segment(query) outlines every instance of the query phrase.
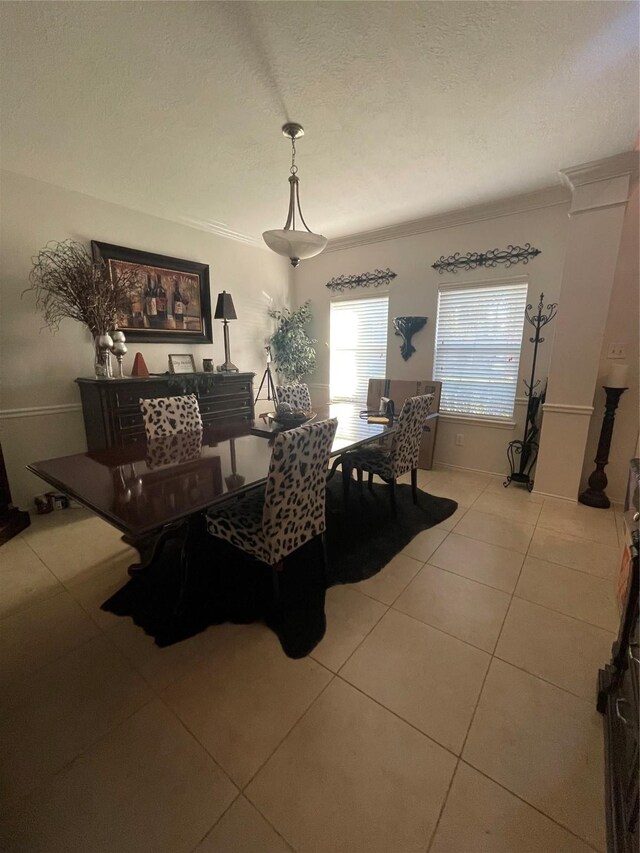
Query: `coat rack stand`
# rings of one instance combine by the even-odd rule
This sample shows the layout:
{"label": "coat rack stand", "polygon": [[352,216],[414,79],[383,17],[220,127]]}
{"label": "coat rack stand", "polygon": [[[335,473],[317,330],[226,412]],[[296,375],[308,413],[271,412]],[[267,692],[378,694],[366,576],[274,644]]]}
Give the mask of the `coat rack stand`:
{"label": "coat rack stand", "polygon": [[531,316],[532,304],[528,304],[525,310],[525,319],[534,327],[535,335],[528,340],[534,344],[530,381],[523,380],[526,387],[525,395],[528,399],[525,425],[523,439],[509,442],[507,453],[510,472],[503,484],[506,489],[512,482],[525,484],[529,492],[534,488],[531,473],[536,461],[539,447],[537,439],[540,429],[538,425],[539,409],[546,396],[546,384],[539,394],[533,391],[540,384],[540,380],[535,380],[535,376],[538,346],[546,339],[540,336],[540,330],[555,318],[557,311],[557,303],[547,304],[547,314],[543,314],[544,294],[541,293],[536,315]]}

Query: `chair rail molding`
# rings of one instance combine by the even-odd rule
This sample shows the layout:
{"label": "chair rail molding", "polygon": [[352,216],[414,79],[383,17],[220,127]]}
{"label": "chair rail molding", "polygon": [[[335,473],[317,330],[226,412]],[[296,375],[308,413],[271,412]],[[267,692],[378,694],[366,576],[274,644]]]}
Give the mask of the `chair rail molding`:
{"label": "chair rail molding", "polygon": [[39,406],[8,409],[0,409],[0,420],[5,420],[19,418],[48,416],[53,415],[66,414],[72,412],[82,412],[82,407],[80,403],[68,403],[66,404],[54,404]]}
{"label": "chair rail molding", "polygon": [[594,407],[589,405],[578,405],[563,403],[546,402],[542,404],[543,412],[547,412],[577,415],[591,416],[594,410]]}

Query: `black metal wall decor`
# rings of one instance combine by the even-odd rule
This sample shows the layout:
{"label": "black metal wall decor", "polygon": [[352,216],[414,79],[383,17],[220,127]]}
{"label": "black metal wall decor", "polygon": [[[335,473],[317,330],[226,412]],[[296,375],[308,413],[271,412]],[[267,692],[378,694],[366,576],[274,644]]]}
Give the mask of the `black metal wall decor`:
{"label": "black metal wall decor", "polygon": [[531,247],[531,243],[525,243],[524,247],[509,245],[505,250],[493,249],[486,252],[471,252],[464,255],[456,253],[447,257],[441,256],[439,260],[432,264],[432,268],[437,269],[441,275],[445,271],[456,273],[458,269],[471,270],[481,267],[491,268],[503,263],[506,268],[521,262],[526,265],[530,259],[540,254],[541,250]]}
{"label": "black metal wall decor", "polygon": [[387,268],[385,271],[377,269],[372,272],[367,272],[360,274],[347,276],[341,275],[330,280],[325,286],[334,292],[342,292],[360,287],[368,287],[372,285],[377,288],[381,285],[387,284],[398,275]]}
{"label": "black metal wall decor", "polygon": [[524,483],[530,492],[534,486],[531,473],[536,461],[539,447],[537,437],[540,430],[538,423],[539,410],[546,397],[546,383],[541,392],[535,393],[534,389],[539,386],[541,380],[535,380],[535,376],[538,346],[546,339],[540,336],[541,329],[553,320],[557,313],[557,303],[547,304],[546,309],[548,313],[543,314],[544,294],[541,293],[536,315],[532,315],[533,306],[529,303],[525,310],[525,318],[534,327],[535,335],[528,340],[534,344],[530,383],[524,380],[526,388],[525,395],[528,399],[527,410],[523,439],[511,441],[508,446],[507,455],[510,467],[510,473],[503,484],[506,488],[511,482]]}
{"label": "black metal wall decor", "polygon": [[393,319],[395,334],[403,338],[403,342],[401,346],[401,355],[406,362],[416,350],[411,342],[413,335],[424,327],[427,323],[428,317],[410,316],[398,317]]}

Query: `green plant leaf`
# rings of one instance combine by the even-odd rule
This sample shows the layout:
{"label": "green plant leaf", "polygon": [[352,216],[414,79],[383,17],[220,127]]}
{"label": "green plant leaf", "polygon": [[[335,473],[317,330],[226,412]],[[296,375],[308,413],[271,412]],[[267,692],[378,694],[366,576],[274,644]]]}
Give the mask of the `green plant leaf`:
{"label": "green plant leaf", "polygon": [[270,340],[273,351],[275,365],[279,373],[288,381],[300,382],[304,376],[314,372],[316,361],[316,352],[314,346],[317,341],[309,337],[303,327],[312,320],[312,316],[309,299],[304,304],[294,311],[287,309],[269,311],[269,315],[277,321],[278,327]]}

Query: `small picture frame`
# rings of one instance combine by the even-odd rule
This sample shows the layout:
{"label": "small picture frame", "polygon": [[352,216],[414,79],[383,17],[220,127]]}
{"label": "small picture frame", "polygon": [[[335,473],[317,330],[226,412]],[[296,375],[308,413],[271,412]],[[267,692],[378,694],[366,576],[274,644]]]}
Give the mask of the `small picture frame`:
{"label": "small picture frame", "polygon": [[194,356],[191,354],[168,354],[169,368],[170,374],[176,374],[195,373],[196,371]]}

